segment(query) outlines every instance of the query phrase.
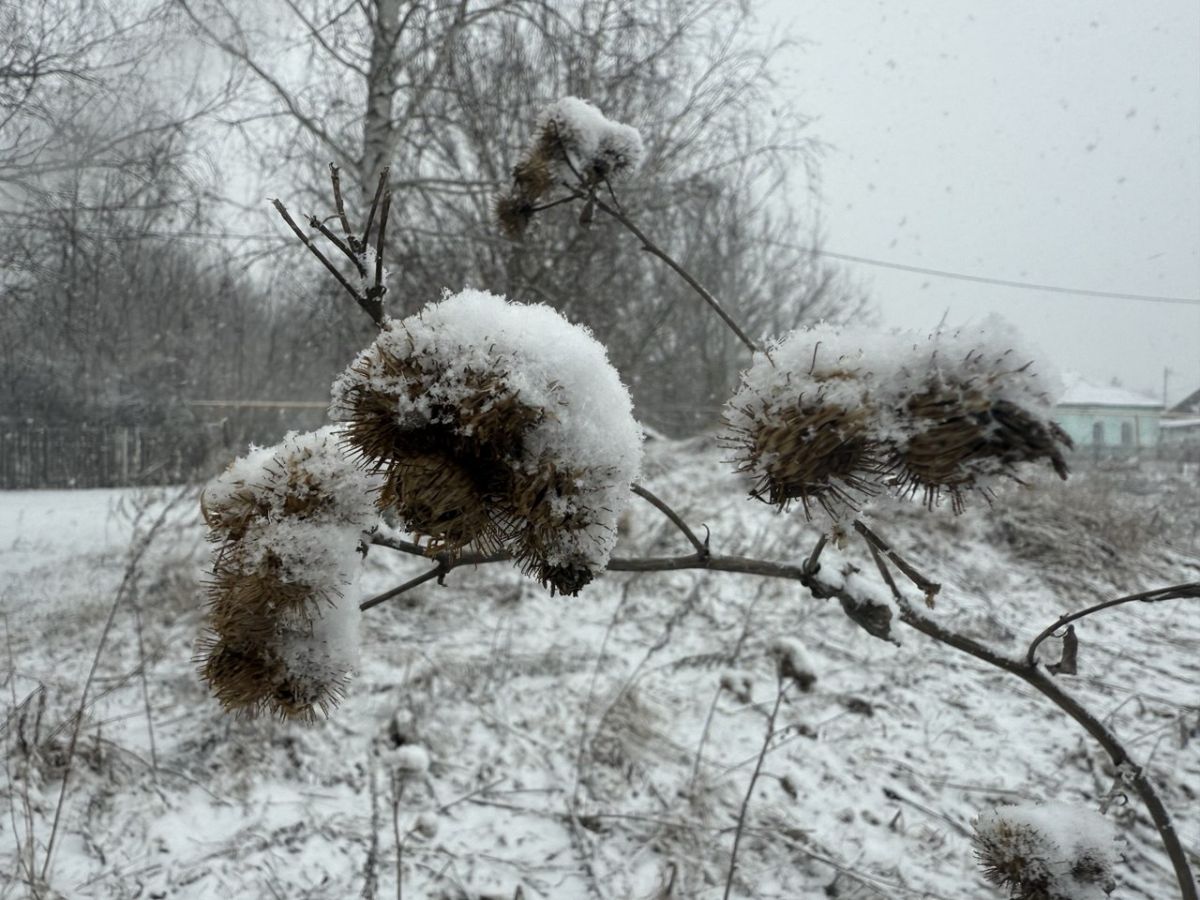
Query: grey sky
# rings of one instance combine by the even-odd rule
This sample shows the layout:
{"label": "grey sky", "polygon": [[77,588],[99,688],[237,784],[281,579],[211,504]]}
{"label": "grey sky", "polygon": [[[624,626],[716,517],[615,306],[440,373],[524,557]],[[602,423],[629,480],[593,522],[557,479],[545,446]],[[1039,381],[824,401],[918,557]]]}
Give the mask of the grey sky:
{"label": "grey sky", "polygon": [[[979,2],[931,0],[904,5],[884,0],[766,0],[757,4],[764,26],[786,25],[805,43],[788,53],[781,88],[798,109],[817,118],[813,133],[832,145],[822,164],[825,222],[830,250],[895,262],[1002,278],[1093,289],[1200,299],[1200,4],[1193,0],[1160,0],[1149,5],[1097,0]],[[1061,366],[1103,382],[1116,377],[1129,387],[1161,394],[1164,365],[1172,368],[1169,393],[1172,401],[1200,386],[1200,305],[1172,305],[1061,295],[975,284],[847,263],[878,303],[884,322],[927,330],[947,314],[952,325],[996,311],[1010,319]]]}

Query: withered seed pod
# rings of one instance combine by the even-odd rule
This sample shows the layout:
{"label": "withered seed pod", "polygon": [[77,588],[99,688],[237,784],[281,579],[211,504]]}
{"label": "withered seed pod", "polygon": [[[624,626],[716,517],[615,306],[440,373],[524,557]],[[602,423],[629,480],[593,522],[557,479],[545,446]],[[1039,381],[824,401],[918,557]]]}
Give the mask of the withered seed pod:
{"label": "withered seed pod", "polygon": [[819,395],[812,399],[801,397],[792,405],[779,410],[743,411],[749,424],[734,430],[726,445],[734,450],[738,470],[756,478],[752,496],[783,509],[798,499],[809,516],[815,503],[835,517],[843,509],[855,507],[862,498],[876,492],[874,481],[878,466],[877,446],[870,432],[872,410],[867,404],[851,409],[837,404],[824,402]]}
{"label": "withered seed pod", "polygon": [[956,513],[964,509],[966,494],[974,490],[990,498],[990,491],[978,485],[980,477],[1000,475],[1017,480],[1016,464],[1047,459],[1060,477],[1066,479],[1068,471],[1060,446],[1071,447],[1070,439],[1055,423],[1042,421],[1011,401],[994,398],[992,379],[981,379],[981,384],[960,384],[941,382],[907,399],[902,411],[912,435],[890,447],[887,465],[894,485],[901,493],[922,494],[925,505],[932,508],[944,493],[948,495]]}

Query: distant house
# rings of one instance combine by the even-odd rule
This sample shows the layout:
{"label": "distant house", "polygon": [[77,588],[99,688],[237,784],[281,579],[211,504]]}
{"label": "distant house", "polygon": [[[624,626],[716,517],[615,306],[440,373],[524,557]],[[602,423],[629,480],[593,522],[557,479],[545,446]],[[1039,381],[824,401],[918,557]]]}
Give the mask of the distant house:
{"label": "distant house", "polygon": [[1055,419],[1074,442],[1077,451],[1099,457],[1133,456],[1144,451],[1157,449],[1164,407],[1159,400],[1121,387],[1096,385],[1077,375],[1067,375],[1066,390],[1056,406]]}
{"label": "distant house", "polygon": [[1166,456],[1188,462],[1200,462],[1200,388],[1166,411],[1160,424],[1161,434],[1161,447]]}

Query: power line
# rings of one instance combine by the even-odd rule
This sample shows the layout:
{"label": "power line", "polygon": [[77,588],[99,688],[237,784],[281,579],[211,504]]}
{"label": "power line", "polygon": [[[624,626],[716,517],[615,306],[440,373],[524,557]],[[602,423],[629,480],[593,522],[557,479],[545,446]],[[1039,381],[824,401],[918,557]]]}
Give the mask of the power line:
{"label": "power line", "polygon": [[957,280],[1052,293],[1173,304],[1200,305],[1200,298],[1193,298],[1104,291],[998,278],[911,265],[782,242],[774,241],[775,245],[826,257],[885,268]]}

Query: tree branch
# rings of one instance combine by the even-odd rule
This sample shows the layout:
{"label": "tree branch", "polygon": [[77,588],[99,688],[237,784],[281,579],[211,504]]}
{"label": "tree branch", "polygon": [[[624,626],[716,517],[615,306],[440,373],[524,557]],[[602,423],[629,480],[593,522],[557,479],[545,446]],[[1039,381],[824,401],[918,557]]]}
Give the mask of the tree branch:
{"label": "tree branch", "polygon": [[680,264],[661,248],[620,210],[598,198],[593,194],[585,195],[598,208],[617,221],[641,241],[643,249],[662,260],[684,280],[717,314],[751,352],[762,352],[762,348],[750,339],[714,296]]}
{"label": "tree branch", "polygon": [[1108,600],[1075,612],[1061,616],[1055,623],[1045,628],[1030,644],[1025,657],[1026,665],[1030,667],[1036,666],[1036,652],[1040,644],[1058,630],[1071,623],[1094,613],[1123,604],[1134,602],[1153,603],[1176,599],[1200,598],[1200,582],[1177,585]]}
{"label": "tree branch", "polygon": [[684,535],[696,550],[698,555],[706,557],[709,553],[708,540],[701,541],[681,517],[667,504],[647,489],[634,483],[630,490],[635,494],[653,505],[669,519]]}

